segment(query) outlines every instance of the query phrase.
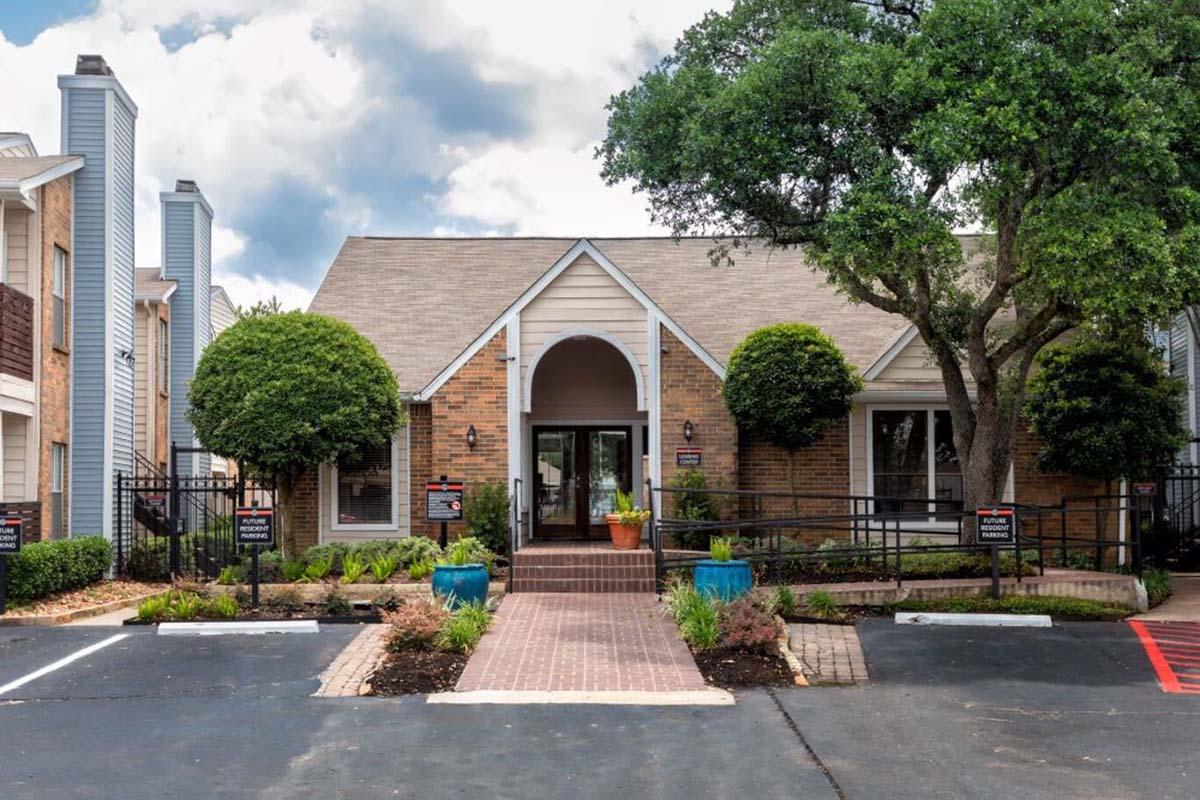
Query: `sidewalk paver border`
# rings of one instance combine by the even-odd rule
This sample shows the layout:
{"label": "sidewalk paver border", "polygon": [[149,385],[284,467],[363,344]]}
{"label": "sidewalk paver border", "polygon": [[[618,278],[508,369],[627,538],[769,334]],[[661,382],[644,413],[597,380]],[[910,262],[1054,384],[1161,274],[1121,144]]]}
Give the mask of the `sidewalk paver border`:
{"label": "sidewalk paver border", "polygon": [[370,692],[370,679],[385,656],[385,641],[388,624],[369,624],[358,634],[347,645],[320,675],[321,685],[312,697],[335,697],[362,696]]}

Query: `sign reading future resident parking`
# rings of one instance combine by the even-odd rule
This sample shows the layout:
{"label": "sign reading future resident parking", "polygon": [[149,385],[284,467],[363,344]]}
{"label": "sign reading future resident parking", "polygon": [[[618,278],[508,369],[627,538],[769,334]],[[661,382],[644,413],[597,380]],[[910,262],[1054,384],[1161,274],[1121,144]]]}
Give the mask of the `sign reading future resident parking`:
{"label": "sign reading future resident parking", "polygon": [[989,507],[977,509],[976,537],[978,542],[990,544],[1013,544],[1016,539],[1016,520],[1013,508],[1005,507]]}
{"label": "sign reading future resident parking", "polygon": [[1152,482],[1140,482],[1134,484],[1134,494],[1138,496],[1154,496],[1157,492],[1157,485]]}
{"label": "sign reading future resident parking", "polygon": [[426,521],[461,521],[463,517],[464,485],[463,481],[439,481],[427,481],[426,490]]}
{"label": "sign reading future resident parking", "polygon": [[273,519],[274,519],[273,508],[243,507],[235,510],[235,536],[237,545],[269,545],[274,542]]}
{"label": "sign reading future resident parking", "polygon": [[679,447],[676,453],[676,464],[680,467],[699,467],[702,463],[702,452],[701,448],[695,447]]}
{"label": "sign reading future resident parking", "polygon": [[0,555],[20,553],[22,540],[22,519],[14,517],[0,519]]}

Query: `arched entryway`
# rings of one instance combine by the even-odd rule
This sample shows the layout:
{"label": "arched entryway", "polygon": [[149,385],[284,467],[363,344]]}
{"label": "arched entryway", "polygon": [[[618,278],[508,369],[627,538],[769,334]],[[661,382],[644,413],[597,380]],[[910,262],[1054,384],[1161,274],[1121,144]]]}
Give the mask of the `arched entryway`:
{"label": "arched entryway", "polygon": [[604,515],[614,510],[616,490],[628,491],[642,483],[646,430],[641,369],[626,348],[593,334],[566,337],[545,349],[530,365],[528,419],[530,438],[533,536],[540,539],[579,539],[608,537]]}

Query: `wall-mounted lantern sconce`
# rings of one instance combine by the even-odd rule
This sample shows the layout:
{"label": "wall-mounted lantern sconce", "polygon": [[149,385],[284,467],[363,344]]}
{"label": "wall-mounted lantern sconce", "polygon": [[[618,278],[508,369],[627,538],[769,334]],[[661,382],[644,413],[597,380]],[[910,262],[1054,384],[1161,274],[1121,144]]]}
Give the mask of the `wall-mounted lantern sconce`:
{"label": "wall-mounted lantern sconce", "polygon": [[468,429],[466,435],[467,444],[468,448],[474,448],[477,440],[477,433],[473,423]]}
{"label": "wall-mounted lantern sconce", "polygon": [[683,430],[683,434],[686,441],[690,443],[692,440],[694,433],[694,424],[689,420],[684,422]]}

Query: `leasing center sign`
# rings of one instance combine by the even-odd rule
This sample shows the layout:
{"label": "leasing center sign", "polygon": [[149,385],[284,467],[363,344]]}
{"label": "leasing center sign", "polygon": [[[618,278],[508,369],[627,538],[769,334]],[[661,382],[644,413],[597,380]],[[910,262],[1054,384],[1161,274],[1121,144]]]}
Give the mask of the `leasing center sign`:
{"label": "leasing center sign", "polygon": [[989,544],[1011,544],[1016,542],[1016,520],[1013,508],[1005,507],[990,507],[977,509],[976,536],[978,542]]}

